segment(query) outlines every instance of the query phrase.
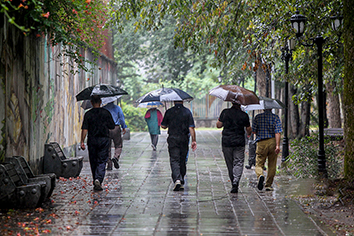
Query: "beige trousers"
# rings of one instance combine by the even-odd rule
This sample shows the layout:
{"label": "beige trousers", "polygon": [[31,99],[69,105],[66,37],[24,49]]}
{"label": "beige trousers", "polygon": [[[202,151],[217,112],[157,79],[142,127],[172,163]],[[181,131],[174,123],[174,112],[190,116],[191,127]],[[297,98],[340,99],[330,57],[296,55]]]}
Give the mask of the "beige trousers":
{"label": "beige trousers", "polygon": [[275,152],[276,145],[276,141],[275,138],[271,138],[263,140],[257,142],[256,155],[256,159],[255,172],[257,176],[257,180],[261,174],[262,176],[263,174],[263,170],[266,160],[268,159],[267,177],[266,178],[265,187],[271,187],[273,182],[276,171],[277,158],[277,154]]}

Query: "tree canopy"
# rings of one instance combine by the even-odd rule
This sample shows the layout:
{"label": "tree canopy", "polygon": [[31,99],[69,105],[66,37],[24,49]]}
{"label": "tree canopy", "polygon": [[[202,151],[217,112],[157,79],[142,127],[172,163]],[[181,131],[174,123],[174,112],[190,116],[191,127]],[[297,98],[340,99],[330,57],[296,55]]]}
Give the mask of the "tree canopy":
{"label": "tree canopy", "polygon": [[[270,65],[279,66],[283,47],[287,39],[296,37],[290,25],[289,19],[297,10],[307,17],[306,30],[302,42],[311,42],[318,34],[325,38],[324,51],[324,75],[325,83],[333,83],[341,85],[343,76],[345,81],[344,100],[348,106],[352,95],[348,86],[351,81],[352,66],[348,62],[350,48],[343,49],[343,40],[349,48],[354,38],[347,32],[352,30],[349,15],[352,5],[350,0],[267,0],[158,0],[152,1],[112,0],[107,5],[98,0],[1,0],[1,13],[7,17],[8,21],[16,26],[26,34],[33,34],[41,37],[42,33],[49,35],[53,44],[60,43],[78,48],[87,45],[92,48],[99,49],[102,30],[110,23],[121,33],[126,26],[135,32],[142,30],[140,42],[125,42],[125,49],[134,50],[144,44],[144,35],[149,36],[155,35],[168,41],[168,45],[159,43],[151,38],[144,46],[154,47],[155,53],[147,57],[142,50],[137,51],[133,64],[126,63],[124,68],[127,73],[134,71],[129,69],[144,61],[146,79],[152,81],[161,78],[182,83],[185,75],[201,61],[200,68],[207,65],[218,69],[221,75],[229,80],[235,79],[244,72],[248,74],[259,67],[263,69]],[[298,42],[294,51],[289,76],[278,76],[279,80],[286,79],[302,90],[297,99],[307,99],[317,92],[316,67],[316,47],[304,47]],[[334,32],[330,26],[330,16],[344,14],[346,25],[343,38],[339,37],[341,32]],[[80,62],[83,58],[76,49],[66,51]],[[118,55],[120,66],[127,62],[124,52]],[[352,141],[351,135],[353,128],[349,128],[347,135]],[[338,85],[335,90],[339,93],[343,88]],[[347,66],[344,76],[343,70],[345,62]],[[117,40],[116,47],[124,42]],[[347,59],[343,60],[343,52]]]}
{"label": "tree canopy", "polygon": [[97,56],[104,42],[106,36],[103,32],[110,14],[109,7],[98,0],[1,0],[0,14],[5,16],[11,24],[23,31],[24,35],[30,35],[36,37],[42,37],[49,36],[50,43],[53,45],[62,44],[66,49],[64,51],[67,56],[74,58],[80,68],[88,70],[85,66],[85,59],[80,53],[80,48],[90,48]]}

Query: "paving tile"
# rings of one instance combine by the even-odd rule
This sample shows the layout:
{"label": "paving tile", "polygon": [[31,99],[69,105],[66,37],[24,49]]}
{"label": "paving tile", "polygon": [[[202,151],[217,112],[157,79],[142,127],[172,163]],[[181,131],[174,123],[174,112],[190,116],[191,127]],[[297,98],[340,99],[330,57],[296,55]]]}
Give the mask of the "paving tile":
{"label": "paving tile", "polygon": [[190,151],[188,161],[185,187],[184,191],[174,192],[171,177],[165,130],[159,137],[158,152],[151,151],[149,133],[131,133],[131,140],[125,140],[119,168],[107,172],[103,185],[105,190],[97,193],[92,191],[92,181],[89,163],[85,162],[79,178],[68,180],[57,180],[57,184],[52,197],[54,207],[40,212],[28,213],[24,211],[20,211],[17,217],[18,222],[13,223],[0,212],[0,219],[8,219],[0,224],[0,232],[10,232],[23,235],[32,234],[21,227],[25,222],[39,221],[38,230],[50,230],[51,235],[168,235],[191,235],[195,236],[216,235],[314,235],[331,234],[324,225],[317,225],[303,213],[299,207],[287,196],[300,192],[307,191],[300,186],[306,185],[288,176],[275,176],[275,191],[271,192],[259,191],[256,187],[257,182],[254,171],[245,169],[240,184],[239,194],[230,194],[231,186],[220,145],[221,141],[221,130],[197,130],[198,148],[196,152]]}

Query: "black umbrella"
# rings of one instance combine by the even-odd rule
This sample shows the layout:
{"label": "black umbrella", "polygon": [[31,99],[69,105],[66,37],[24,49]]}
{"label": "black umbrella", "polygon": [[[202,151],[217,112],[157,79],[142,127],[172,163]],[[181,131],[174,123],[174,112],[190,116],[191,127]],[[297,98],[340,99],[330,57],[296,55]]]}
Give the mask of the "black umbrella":
{"label": "black umbrella", "polygon": [[[108,97],[104,97],[101,99],[102,103],[102,105],[109,104],[107,103],[113,102],[120,98],[123,95],[116,95],[118,96]],[[81,107],[85,110],[92,108],[92,105],[90,100],[84,100],[81,105]]]}
{"label": "black umbrella", "polygon": [[94,95],[97,95],[101,97],[111,97],[119,95],[127,95],[128,93],[122,89],[116,86],[107,84],[99,84],[97,85],[91,86],[84,89],[79,93],[76,96],[77,101],[88,100]]}
{"label": "black umbrella", "polygon": [[181,90],[176,88],[162,88],[149,92],[141,97],[135,102],[140,103],[156,101],[189,101],[193,100],[193,97]]}

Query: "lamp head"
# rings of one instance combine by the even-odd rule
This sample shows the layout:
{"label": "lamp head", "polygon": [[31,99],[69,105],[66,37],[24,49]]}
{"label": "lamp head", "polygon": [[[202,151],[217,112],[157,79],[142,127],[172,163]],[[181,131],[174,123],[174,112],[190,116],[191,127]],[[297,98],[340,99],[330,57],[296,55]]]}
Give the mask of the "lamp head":
{"label": "lamp head", "polygon": [[292,39],[288,39],[287,44],[288,42],[288,47],[290,51],[294,50],[296,41],[294,40],[296,39],[290,38]]}
{"label": "lamp head", "polygon": [[333,21],[332,22],[331,25],[333,30],[336,31],[337,31],[342,27],[343,21],[343,16],[339,15],[341,16],[333,16],[329,18]]}
{"label": "lamp head", "polygon": [[306,17],[298,13],[300,12],[297,10],[295,15],[291,16],[290,22],[291,21],[292,28],[294,28],[296,33],[296,37],[301,37],[303,35],[305,27],[305,23],[307,19]]}

